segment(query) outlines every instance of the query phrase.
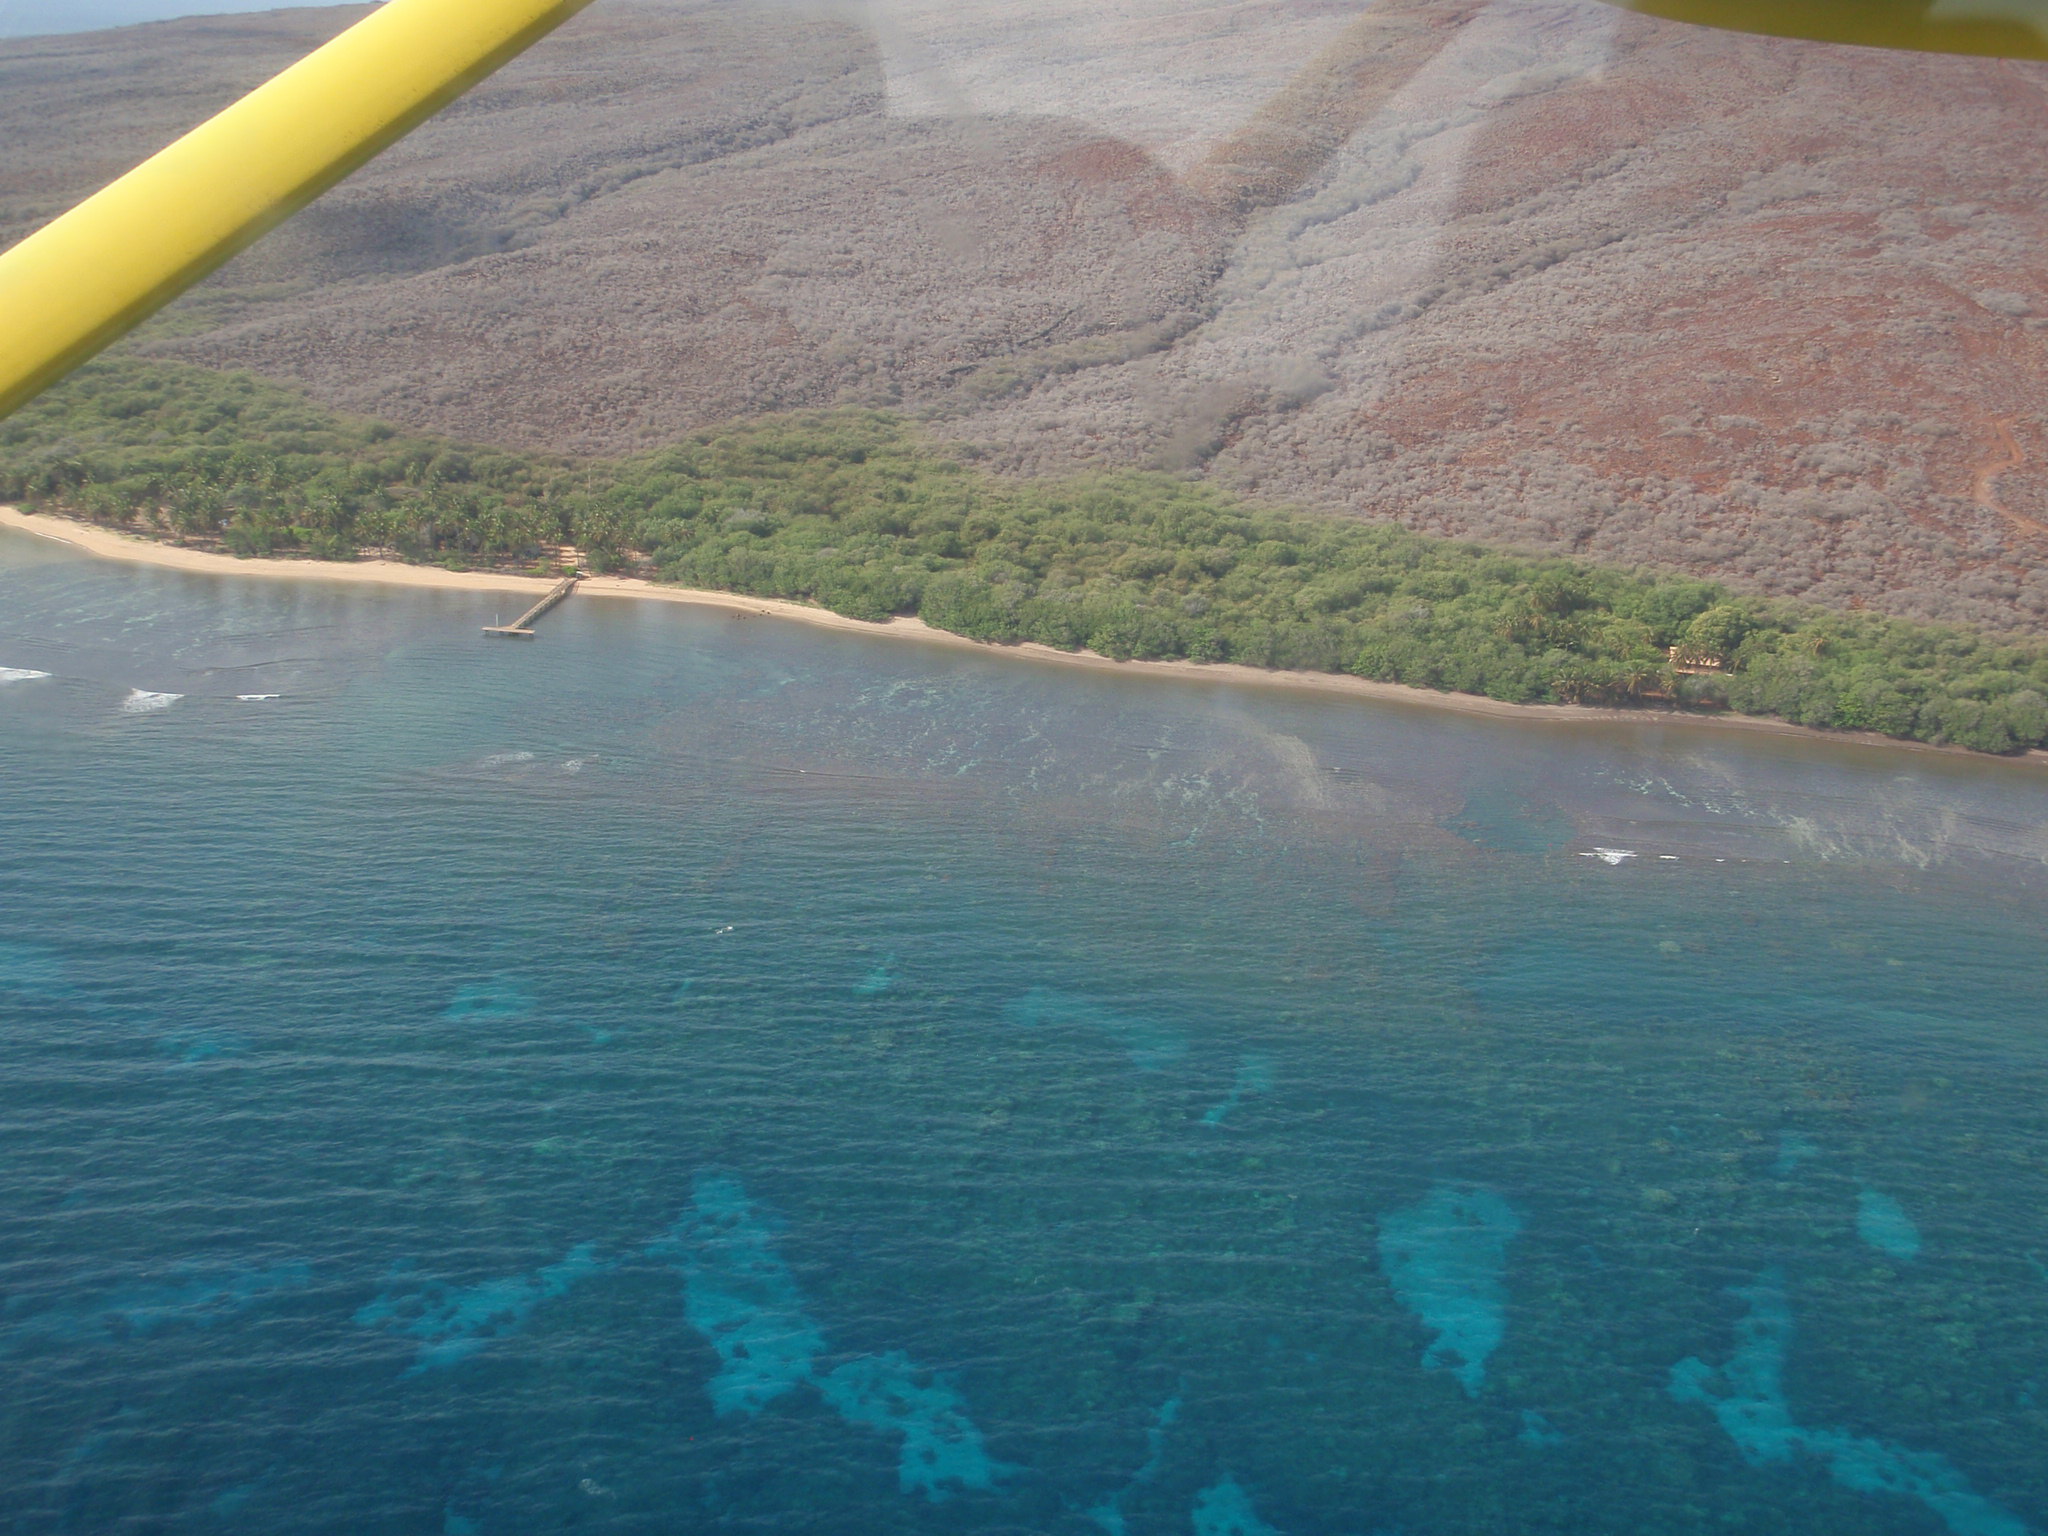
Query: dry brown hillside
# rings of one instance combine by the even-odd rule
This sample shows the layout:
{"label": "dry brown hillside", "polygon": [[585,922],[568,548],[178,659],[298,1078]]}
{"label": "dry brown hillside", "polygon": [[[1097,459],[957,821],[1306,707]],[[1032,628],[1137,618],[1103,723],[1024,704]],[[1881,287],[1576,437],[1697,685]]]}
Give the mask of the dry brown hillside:
{"label": "dry brown hillside", "polygon": [[[2048,69],[1792,44],[1657,24],[1594,4],[1252,2],[1244,5],[877,0],[856,10],[607,0],[188,299],[141,343],[155,353],[298,380],[324,401],[478,438],[575,450],[632,450],[741,413],[857,400],[921,410],[998,465],[1037,473],[1113,463],[1173,467],[1276,498],[1488,540],[1702,571],[1751,588],[2008,628],[2048,628],[2048,421],[2042,393],[2048,277]],[[327,9],[185,22],[0,46],[0,238],[12,238],[357,14]]]}

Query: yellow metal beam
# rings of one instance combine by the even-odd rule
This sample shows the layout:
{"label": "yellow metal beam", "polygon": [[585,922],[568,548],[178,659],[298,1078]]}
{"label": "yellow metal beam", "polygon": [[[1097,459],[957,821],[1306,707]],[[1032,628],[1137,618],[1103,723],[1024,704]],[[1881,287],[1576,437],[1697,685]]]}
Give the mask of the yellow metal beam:
{"label": "yellow metal beam", "polygon": [[2035,59],[2048,58],[2048,0],[1613,0],[1627,8],[1671,19],[1783,37],[1904,49]]}
{"label": "yellow metal beam", "polygon": [[592,0],[390,0],[367,18],[51,224],[0,255],[0,416],[7,414],[163,306],[584,7]]}

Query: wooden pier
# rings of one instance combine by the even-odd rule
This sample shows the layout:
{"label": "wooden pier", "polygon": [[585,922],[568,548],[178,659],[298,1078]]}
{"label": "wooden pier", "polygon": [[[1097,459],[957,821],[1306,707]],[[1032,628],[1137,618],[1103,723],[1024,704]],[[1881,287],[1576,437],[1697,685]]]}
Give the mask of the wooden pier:
{"label": "wooden pier", "polygon": [[533,626],[539,619],[573,592],[579,579],[578,575],[572,574],[562,580],[530,608],[510,625],[483,627],[483,634],[502,638],[531,639],[535,637]]}

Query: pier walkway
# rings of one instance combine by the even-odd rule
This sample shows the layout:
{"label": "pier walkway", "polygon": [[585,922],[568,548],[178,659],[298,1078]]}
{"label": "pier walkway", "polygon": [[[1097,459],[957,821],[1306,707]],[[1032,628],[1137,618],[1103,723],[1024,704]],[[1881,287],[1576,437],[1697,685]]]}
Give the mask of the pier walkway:
{"label": "pier walkway", "polygon": [[509,625],[483,627],[483,634],[502,638],[531,639],[535,637],[533,626],[539,619],[573,592],[580,577],[573,573],[561,581],[529,609]]}

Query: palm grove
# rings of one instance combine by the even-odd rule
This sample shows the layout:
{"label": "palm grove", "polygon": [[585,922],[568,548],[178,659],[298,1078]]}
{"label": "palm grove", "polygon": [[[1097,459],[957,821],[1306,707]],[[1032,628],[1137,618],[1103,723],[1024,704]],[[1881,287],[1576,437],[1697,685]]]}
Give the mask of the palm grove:
{"label": "palm grove", "polygon": [[120,357],[99,362],[0,425],[0,496],[244,554],[284,552],[347,560],[367,551],[454,565],[530,566],[567,544],[594,570],[635,570],[667,582],[808,601],[870,621],[906,613],[975,639],[1090,649],[1120,659],[1185,659],[1332,672],[1520,702],[1681,704],[2007,753],[2048,742],[2048,644],[1743,595],[1688,577],[1511,554],[1371,523],[1273,510],[1173,476],[1127,472],[1053,482],[996,478],[886,413],[844,412],[757,419],[634,459],[582,460],[473,448],[335,414],[251,377]]}

